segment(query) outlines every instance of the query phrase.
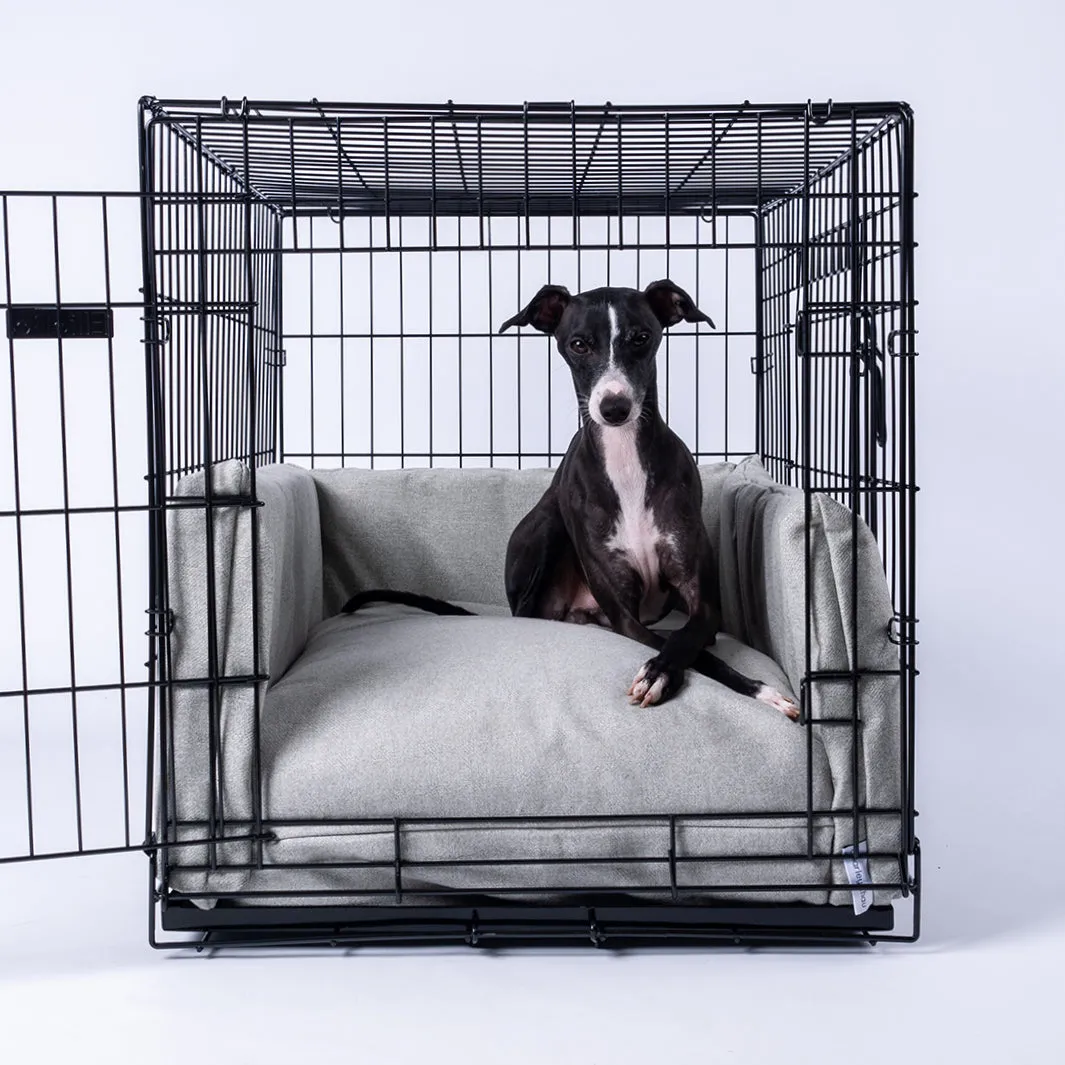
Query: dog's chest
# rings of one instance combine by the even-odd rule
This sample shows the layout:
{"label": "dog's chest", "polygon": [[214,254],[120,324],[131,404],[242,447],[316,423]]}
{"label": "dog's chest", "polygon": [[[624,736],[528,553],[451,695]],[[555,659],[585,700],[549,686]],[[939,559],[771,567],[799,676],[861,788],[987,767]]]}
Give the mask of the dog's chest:
{"label": "dog's chest", "polygon": [[640,460],[636,444],[636,425],[604,430],[602,437],[605,471],[619,501],[619,509],[615,525],[606,545],[609,549],[621,552],[641,577],[645,593],[645,605],[653,609],[657,604],[646,603],[647,597],[656,598],[659,594],[659,544],[662,539],[653,511],[646,503],[647,473]]}

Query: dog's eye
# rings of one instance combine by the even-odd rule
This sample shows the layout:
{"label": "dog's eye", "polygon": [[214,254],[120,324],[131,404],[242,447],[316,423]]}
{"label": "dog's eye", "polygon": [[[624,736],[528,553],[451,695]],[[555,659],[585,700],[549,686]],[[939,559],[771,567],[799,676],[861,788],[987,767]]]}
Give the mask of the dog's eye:
{"label": "dog's eye", "polygon": [[586,341],[580,338],[575,338],[570,341],[569,348],[575,354],[580,355],[584,355],[588,353],[590,349]]}
{"label": "dog's eye", "polygon": [[632,336],[632,343],[636,346],[642,346],[648,342],[650,338],[649,332],[645,331],[640,331]]}

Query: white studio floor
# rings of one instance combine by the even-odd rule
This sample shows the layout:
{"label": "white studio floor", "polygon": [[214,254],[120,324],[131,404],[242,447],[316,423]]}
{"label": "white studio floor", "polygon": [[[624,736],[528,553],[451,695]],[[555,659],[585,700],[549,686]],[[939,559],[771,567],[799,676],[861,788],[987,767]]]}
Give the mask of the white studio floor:
{"label": "white studio floor", "polygon": [[968,942],[939,942],[933,932],[920,945],[838,953],[713,951],[616,955],[592,952],[365,951],[360,953],[185,955],[152,952],[144,940],[144,859],[128,857],[5,872],[4,954],[0,964],[0,1038],[8,1062],[184,1062],[288,1062],[640,1062],[657,1060],[731,1062],[822,1062],[836,1054],[867,1062],[1050,1062],[1063,1050],[1060,959],[1065,943],[1065,916],[1015,934],[994,934]]}
{"label": "white studio floor", "polygon": [[[890,1061],[1019,1063],[1060,1061],[1065,1047],[1060,959],[1065,948],[1065,902],[1059,890],[1061,857],[1051,835],[1043,872],[1032,844],[1027,858],[1005,856],[991,868],[983,842],[1003,838],[1018,810],[1009,810],[972,785],[995,731],[978,723],[964,736],[940,731],[931,720],[923,735],[926,767],[935,759],[944,768],[937,778],[926,771],[920,802],[925,879],[924,936],[917,945],[828,952],[724,949],[616,954],[583,950],[483,952],[469,950],[179,954],[151,951],[146,940],[146,860],[139,854],[0,868],[0,1045],[4,1062],[185,1062],[333,1062],[621,1063],[658,1060],[726,1062],[822,1062],[839,1055],[871,1064]],[[1054,787],[1047,780],[1020,799],[1034,828],[1052,829],[1056,815],[1046,809]]]}

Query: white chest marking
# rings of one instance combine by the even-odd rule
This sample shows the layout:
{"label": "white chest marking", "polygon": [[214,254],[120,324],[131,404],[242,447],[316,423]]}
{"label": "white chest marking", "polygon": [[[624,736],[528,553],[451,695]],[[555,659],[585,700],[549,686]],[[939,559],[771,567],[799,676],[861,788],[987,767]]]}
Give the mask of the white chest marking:
{"label": "white chest marking", "polygon": [[662,535],[656,526],[653,511],[645,505],[647,478],[638,456],[636,437],[638,423],[634,421],[621,427],[606,427],[600,430],[606,473],[619,499],[620,508],[616,525],[606,545],[609,549],[623,552],[642,579],[645,591],[644,609],[652,613],[661,598],[659,591],[659,566],[658,545]]}

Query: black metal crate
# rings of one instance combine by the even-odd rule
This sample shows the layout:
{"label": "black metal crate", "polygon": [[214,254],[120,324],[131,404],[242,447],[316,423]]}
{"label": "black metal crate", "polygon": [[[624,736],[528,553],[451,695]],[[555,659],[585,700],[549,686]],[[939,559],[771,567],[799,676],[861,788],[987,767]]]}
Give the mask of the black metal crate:
{"label": "black metal crate", "polygon": [[[913,829],[915,578],[913,119],[907,106],[893,103],[643,107],[533,103],[516,106],[394,105],[142,99],[139,193],[2,194],[0,232],[4,248],[8,412],[0,422],[7,481],[0,480],[0,554],[12,589],[6,618],[17,653],[0,683],[8,810],[0,862],[143,847],[151,857],[153,929],[196,930],[231,941],[489,941],[796,940],[917,936],[920,850]],[[349,907],[296,906],[249,896],[203,911],[169,883],[170,866],[185,845],[208,843],[208,865],[218,866],[218,843],[250,840],[261,863],[272,829],[259,801],[250,822],[227,821],[220,804],[206,823],[177,823],[168,711],[173,685],[166,516],[177,508],[201,508],[209,529],[219,508],[249,507],[255,531],[254,468],[280,460],[311,466],[556,466],[578,421],[572,390],[545,337],[496,336],[496,325],[545,280],[566,276],[581,290],[600,284],[641,285],[672,272],[709,297],[718,331],[669,334],[659,355],[663,413],[701,462],[759,455],[778,481],[837,498],[874,531],[894,600],[899,657],[900,807],[847,811],[854,819],[896,818],[902,840],[892,886],[912,901],[907,931],[892,933],[892,909],[876,906],[861,918],[837,907],[710,903],[692,907],[674,888],[655,900],[593,889],[558,903],[440,897],[447,920],[403,897],[402,816],[395,818],[395,889]],[[72,387],[84,370],[97,384],[98,474],[81,502]],[[202,497],[177,494],[179,479],[225,459],[243,459],[253,471],[250,500],[216,494],[208,475]],[[34,501],[35,401],[48,394],[59,447],[52,462],[56,491]],[[81,573],[93,567],[106,542],[115,608],[93,629]],[[260,668],[227,676],[211,631],[211,667],[194,681],[214,704],[225,685],[262,691]],[[49,670],[32,662],[41,603],[48,597],[68,667]],[[854,692],[850,727],[858,737],[857,684],[877,682],[868,671],[825,674],[808,668],[803,691],[845,683]],[[108,665],[84,682],[79,649],[109,646]],[[56,588],[33,557],[36,529],[47,529]],[[122,780],[120,789],[82,779],[101,757]],[[85,717],[96,700],[111,725],[87,743]],[[129,617],[148,585],[148,625],[135,628]],[[672,850],[636,859],[676,868]],[[130,438],[134,400],[148,430]],[[147,664],[130,638],[148,628]],[[89,243],[89,267],[70,262]],[[670,832],[680,811],[659,812]],[[146,795],[144,833],[136,823]]]}

